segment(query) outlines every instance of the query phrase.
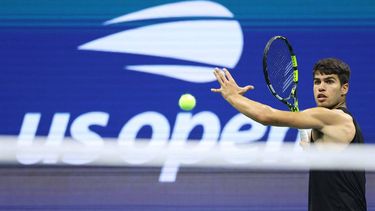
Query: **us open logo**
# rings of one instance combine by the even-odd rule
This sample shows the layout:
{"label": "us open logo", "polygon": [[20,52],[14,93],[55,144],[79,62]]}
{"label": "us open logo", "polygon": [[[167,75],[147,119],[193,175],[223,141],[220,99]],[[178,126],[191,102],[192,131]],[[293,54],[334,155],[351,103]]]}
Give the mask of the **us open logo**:
{"label": "us open logo", "polygon": [[[172,78],[195,83],[205,83],[214,81],[215,79],[212,73],[213,67],[217,66],[230,68],[234,68],[237,64],[241,56],[243,49],[243,34],[239,22],[234,19],[234,15],[225,7],[215,2],[207,1],[185,1],[183,2],[171,3],[145,9],[121,16],[104,22],[103,25],[109,25],[137,21],[160,19],[166,20],[166,22],[146,25],[140,27],[119,32],[103,37],[91,41],[78,46],[78,50],[83,50],[154,56],[184,61],[184,64],[171,63],[161,64],[147,64],[125,65],[124,69],[128,70],[160,75]],[[176,18],[190,18],[190,20],[182,20],[176,21]],[[189,62],[193,63],[190,65],[184,65]]]}

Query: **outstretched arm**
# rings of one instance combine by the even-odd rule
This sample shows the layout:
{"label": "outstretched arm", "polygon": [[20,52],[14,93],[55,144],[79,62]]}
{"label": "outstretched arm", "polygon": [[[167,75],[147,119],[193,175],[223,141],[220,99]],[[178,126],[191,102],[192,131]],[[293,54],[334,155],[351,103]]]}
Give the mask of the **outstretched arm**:
{"label": "outstretched arm", "polygon": [[264,125],[269,125],[291,127],[302,129],[311,128],[322,130],[326,125],[338,124],[343,120],[338,117],[337,113],[325,108],[316,108],[308,109],[302,112],[292,112],[275,109],[267,105],[254,101],[243,96],[246,91],[254,89],[254,86],[239,87],[227,69],[223,69],[222,71],[216,67],[214,74],[220,84],[220,88],[216,89],[211,89],[212,92],[221,93],[225,100],[226,100],[235,108],[240,112],[252,119]]}
{"label": "outstretched arm", "polygon": [[285,119],[290,112],[283,111],[275,109],[267,105],[254,101],[243,96],[246,91],[254,89],[254,86],[239,87],[227,69],[224,68],[222,71],[217,68],[213,71],[215,76],[220,85],[220,89],[210,89],[214,92],[221,93],[224,99],[240,112],[252,119],[260,123],[265,125],[286,126],[291,126],[283,124],[287,120]]}

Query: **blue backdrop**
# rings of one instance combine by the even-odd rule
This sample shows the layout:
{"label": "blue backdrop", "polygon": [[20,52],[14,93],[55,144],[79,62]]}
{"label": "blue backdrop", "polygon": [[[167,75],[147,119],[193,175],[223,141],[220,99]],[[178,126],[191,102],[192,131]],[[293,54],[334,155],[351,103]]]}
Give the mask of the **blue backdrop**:
{"label": "blue backdrop", "polygon": [[[71,127],[78,117],[87,117],[89,130],[87,134],[96,134],[100,137],[118,137],[125,124],[133,134],[142,138],[150,138],[154,135],[171,139],[176,127],[176,119],[183,111],[176,105],[180,95],[189,92],[197,98],[197,107],[190,113],[194,116],[203,112],[219,127],[219,133],[211,136],[219,141],[223,128],[239,113],[232,108],[218,95],[210,92],[210,88],[219,86],[216,82],[211,80],[199,83],[162,75],[129,70],[131,65],[185,65],[210,68],[217,66],[228,66],[240,85],[253,84],[257,89],[248,93],[247,97],[281,109],[287,109],[272,97],[264,83],[261,64],[264,45],[273,35],[284,35],[290,39],[298,56],[300,75],[299,94],[301,109],[315,106],[312,93],[312,66],[318,59],[326,57],[338,57],[350,64],[352,71],[348,101],[349,108],[355,115],[363,130],[367,143],[374,142],[375,132],[372,121],[375,112],[371,109],[374,90],[372,85],[375,75],[371,72],[374,62],[372,53],[375,31],[374,1],[363,1],[359,4],[355,1],[261,1],[198,1],[208,6],[195,8],[184,5],[164,11],[152,17],[145,16],[109,24],[105,22],[121,16],[136,13],[144,15],[143,10],[182,2],[170,1],[82,1],[17,1],[1,1],[0,16],[0,56],[1,60],[0,95],[0,134],[19,135],[22,127],[37,128],[35,135],[48,136],[54,117],[60,114],[68,120],[66,125],[61,123],[56,126],[66,136],[71,136]],[[157,38],[163,24],[193,23],[197,23],[201,21],[220,21],[232,24],[237,31],[228,32],[222,25],[201,31],[188,31],[193,38],[198,33],[195,42],[203,44],[202,48],[178,49],[186,39],[181,37],[186,31],[168,31],[169,38],[164,40]],[[119,50],[78,49],[85,43],[118,33],[134,31],[153,26],[155,34],[145,31],[133,34],[135,40],[127,40],[131,35],[111,41],[114,48],[125,46],[124,53]],[[249,138],[240,141],[268,140],[270,127],[255,129],[253,122],[244,122],[239,130],[248,134]],[[200,139],[216,129],[197,123],[189,132],[189,138]],[[294,141],[297,135],[293,129],[280,134],[285,141]],[[150,52],[159,46],[167,48],[175,55]],[[213,53],[212,58],[199,60],[193,53]],[[168,124],[161,123],[158,128],[152,124],[165,118]],[[142,123],[132,129],[130,123],[137,119]],[[203,45],[216,39],[217,46]],[[27,115],[37,117],[35,121],[28,120]],[[230,47],[232,43],[239,46],[236,51]],[[98,116],[89,114],[99,114],[104,120],[97,120]],[[224,61],[227,57],[233,57],[231,62]],[[182,54],[193,57],[187,60]],[[239,30],[235,27],[237,23],[241,24]],[[181,16],[183,10],[188,14]],[[183,71],[175,71],[181,75]],[[237,39],[232,41],[232,35]]]}
{"label": "blue backdrop", "polygon": [[[375,63],[371,53],[375,42],[375,2],[371,0],[356,1],[352,0],[287,0],[283,1],[267,0],[236,1],[232,0],[202,1],[156,0],[67,0],[61,1],[39,0],[0,0],[0,136],[20,136],[20,141],[32,141],[37,136],[48,136],[47,142],[60,144],[66,136],[86,145],[102,143],[106,137],[122,140],[132,140],[136,137],[168,141],[195,139],[219,141],[228,139],[243,144],[259,141],[294,142],[298,133],[293,129],[264,126],[242,116],[217,94],[210,92],[210,88],[219,87],[211,72],[215,66],[228,67],[240,85],[253,84],[256,88],[245,96],[280,109],[287,109],[270,94],[265,84],[262,71],[263,48],[270,37],[281,34],[289,38],[297,54],[300,72],[299,95],[301,110],[315,106],[312,90],[312,66],[317,60],[327,57],[340,57],[352,67],[348,106],[360,124],[367,143],[375,143],[375,132],[372,119],[375,115],[372,108],[375,76],[371,71]],[[176,181],[178,167],[161,168],[98,168],[66,166],[62,168],[45,165],[40,168],[33,166],[1,166],[0,171],[0,209],[77,210],[265,210],[307,210],[307,172],[252,171],[204,168],[182,168]],[[197,98],[197,105],[191,112],[182,111],[178,106],[178,98],[185,93],[191,93]],[[42,155],[33,160],[26,154],[17,154],[22,164],[54,164],[54,155]],[[374,175],[370,172],[367,177],[367,196],[369,210],[374,210]],[[82,163],[90,163],[90,158]]]}

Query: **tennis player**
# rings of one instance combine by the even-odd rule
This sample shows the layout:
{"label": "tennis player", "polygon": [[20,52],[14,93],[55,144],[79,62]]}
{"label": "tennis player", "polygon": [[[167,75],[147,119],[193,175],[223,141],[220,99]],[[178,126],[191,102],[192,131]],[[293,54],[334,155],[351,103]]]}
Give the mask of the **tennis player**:
{"label": "tennis player", "polygon": [[[303,129],[312,129],[309,138],[311,143],[322,146],[333,144],[343,146],[351,144],[363,143],[363,137],[360,128],[349,111],[346,106],[346,96],[349,90],[350,67],[340,59],[330,58],[319,60],[313,67],[313,79],[314,83],[313,87],[314,95],[317,107],[308,109],[301,112],[293,112],[278,110],[266,105],[244,97],[243,94],[248,91],[255,88],[252,86],[239,87],[227,69],[221,70],[217,68],[214,70],[214,74],[221,87],[217,89],[211,89],[212,92],[220,93],[230,104],[240,112],[252,119],[264,125],[282,126]],[[367,210],[365,191],[365,186],[366,180],[364,171],[314,170],[309,171],[309,188],[308,209],[311,211],[336,211],[340,210],[361,211]],[[305,140],[302,144],[305,146],[308,144]]]}

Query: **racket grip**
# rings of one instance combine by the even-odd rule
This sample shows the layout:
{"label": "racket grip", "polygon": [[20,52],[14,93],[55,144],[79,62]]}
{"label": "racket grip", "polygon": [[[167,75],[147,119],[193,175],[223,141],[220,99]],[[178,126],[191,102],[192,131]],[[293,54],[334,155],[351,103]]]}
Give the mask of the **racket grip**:
{"label": "racket grip", "polygon": [[308,143],[310,142],[309,137],[307,131],[307,130],[302,129],[298,129],[300,136],[301,141]]}

